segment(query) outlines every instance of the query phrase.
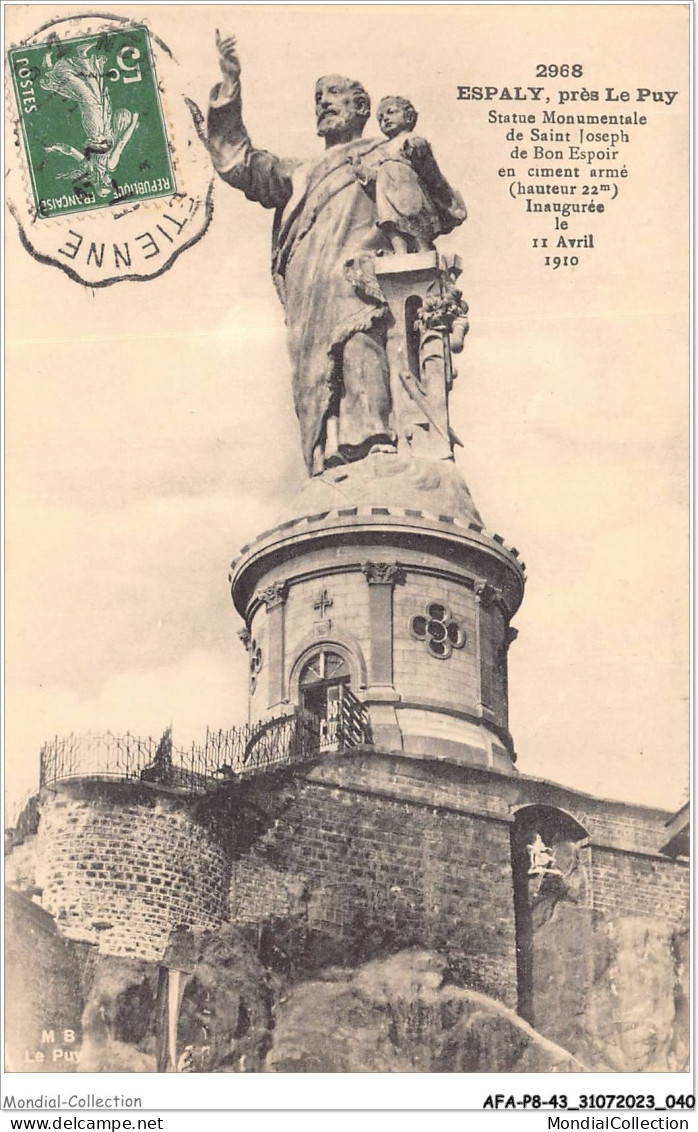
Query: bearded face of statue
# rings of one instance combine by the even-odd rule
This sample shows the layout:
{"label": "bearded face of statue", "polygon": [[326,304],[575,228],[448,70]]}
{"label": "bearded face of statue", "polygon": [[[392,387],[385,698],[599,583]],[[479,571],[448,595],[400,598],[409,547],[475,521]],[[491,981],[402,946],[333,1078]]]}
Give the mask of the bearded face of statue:
{"label": "bearded face of statue", "polygon": [[325,138],[327,144],[332,145],[360,137],[370,112],[370,105],[367,94],[359,84],[340,76],[325,76],[316,83],[315,98],[315,107],[318,136]]}

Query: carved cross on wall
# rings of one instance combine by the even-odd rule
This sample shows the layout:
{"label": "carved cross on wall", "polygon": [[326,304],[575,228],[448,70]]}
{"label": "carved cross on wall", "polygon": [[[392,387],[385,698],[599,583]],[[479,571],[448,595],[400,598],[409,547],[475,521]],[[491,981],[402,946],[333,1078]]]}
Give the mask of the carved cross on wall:
{"label": "carved cross on wall", "polygon": [[322,589],[312,607],[317,610],[319,615],[318,620],[325,620],[327,611],[333,604],[333,599],[329,597],[326,589]]}

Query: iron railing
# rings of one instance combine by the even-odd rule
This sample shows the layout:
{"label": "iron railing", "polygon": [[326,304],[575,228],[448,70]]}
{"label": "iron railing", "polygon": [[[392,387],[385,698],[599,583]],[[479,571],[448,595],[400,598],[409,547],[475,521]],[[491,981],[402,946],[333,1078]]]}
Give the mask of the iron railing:
{"label": "iron railing", "polygon": [[151,738],[143,739],[130,734],[120,735],[109,732],[99,734],[90,732],[83,734],[70,734],[66,736],[57,736],[43,744],[40,756],[40,786],[71,778],[88,778],[94,776],[131,780],[138,779],[147,768],[155,764],[155,757],[161,744]]}
{"label": "iron railing", "polygon": [[130,782],[140,782],[188,793],[201,794],[226,780],[280,765],[298,762],[329,752],[336,752],[371,742],[367,710],[347,688],[342,696],[329,719],[322,720],[303,710],[264,722],[216,731],[207,730],[203,745],[194,743],[188,748],[177,748],[172,743],[171,729],[167,729],[159,740],[139,738],[130,734],[118,735],[111,732],[56,736],[42,747],[40,765],[40,787],[71,779],[112,779]]}
{"label": "iron railing", "polygon": [[293,714],[251,725],[240,726],[225,730],[213,731],[207,729],[205,741],[202,746],[193,745],[192,750],[198,763],[206,767],[207,774],[219,780],[283,763],[298,761],[312,757],[322,751],[321,739],[318,720],[309,713],[299,711]]}

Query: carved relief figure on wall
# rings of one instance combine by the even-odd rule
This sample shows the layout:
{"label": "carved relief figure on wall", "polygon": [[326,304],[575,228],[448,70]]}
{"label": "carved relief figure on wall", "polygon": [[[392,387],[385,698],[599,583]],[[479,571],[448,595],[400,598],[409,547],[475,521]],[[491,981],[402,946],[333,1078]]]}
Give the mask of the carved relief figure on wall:
{"label": "carved relief figure on wall", "polygon": [[555,856],[553,848],[545,844],[540,833],[536,833],[533,842],[527,845],[529,856],[529,875],[551,875],[562,876],[561,872],[556,866]]}

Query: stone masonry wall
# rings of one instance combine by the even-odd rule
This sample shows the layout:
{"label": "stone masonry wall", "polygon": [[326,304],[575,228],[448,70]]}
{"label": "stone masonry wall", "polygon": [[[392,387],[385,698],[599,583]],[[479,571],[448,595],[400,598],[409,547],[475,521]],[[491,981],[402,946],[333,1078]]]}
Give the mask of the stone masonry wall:
{"label": "stone masonry wall", "polygon": [[[349,634],[356,643],[366,660],[370,651],[371,630],[369,617],[368,588],[365,577],[358,571],[352,573],[332,575],[322,578],[311,579],[293,584],[290,588],[285,609],[285,682],[287,686],[293,668],[300,652],[309,642],[309,635],[314,634],[318,640],[331,639],[336,633],[341,640]],[[318,594],[325,589],[332,602],[325,615],[331,627],[325,630],[321,628],[320,613],[313,608]]]}
{"label": "stone masonry wall", "polygon": [[688,864],[661,858],[594,847],[592,853],[592,887],[594,908],[611,918],[623,915],[659,916],[668,923],[677,925],[685,921],[688,915],[690,878]]}
{"label": "stone masonry wall", "polygon": [[184,804],[142,792],[135,798],[132,786],[130,795],[95,796],[76,789],[42,798],[37,857],[40,865],[36,881],[43,890],[43,906],[55,917],[62,936],[98,943],[100,952],[152,961],[162,958],[171,930],[180,925],[216,927],[226,918],[230,866],[224,849],[191,817]]}
{"label": "stone masonry wall", "polygon": [[590,812],[581,807],[575,811],[575,815],[588,831],[593,842],[606,846],[622,848],[631,852],[655,855],[667,839],[666,825],[667,815],[646,810],[633,812],[628,806],[625,811],[618,812],[619,806],[614,806],[614,812],[609,812],[610,805],[605,812],[601,801],[595,812]]}
{"label": "stone masonry wall", "polygon": [[[459,584],[414,573],[408,569],[406,585],[394,588],[394,651],[395,685],[405,701],[437,700],[465,710],[473,711],[480,698],[479,691],[476,621],[476,603],[473,590]],[[463,648],[454,650],[447,660],[431,656],[423,642],[415,639],[409,628],[414,615],[425,614],[425,608],[430,601],[437,601],[447,605],[451,613],[465,629],[466,641]]]}
{"label": "stone masonry wall", "polygon": [[372,936],[383,936],[391,950],[414,946],[430,947],[447,955],[470,985],[516,1006],[516,947],[508,823],[504,821],[368,793],[298,777],[292,787],[274,797],[269,783],[250,801],[277,814],[262,837],[234,864],[231,891],[231,913],[233,921],[260,924],[274,916],[305,915],[308,929],[345,941],[346,956]]}
{"label": "stone masonry wall", "polygon": [[[670,930],[686,921],[690,879],[687,863],[661,856],[669,814],[582,795],[556,784],[519,775],[374,749],[355,752],[224,784],[197,819],[193,802],[145,785],[84,781],[41,793],[39,830],[10,854],[9,882],[31,892],[31,856],[37,858],[36,887],[43,891],[43,905],[64,937],[95,943],[104,954],[160,961],[172,930],[181,925],[215,927],[227,919],[258,928],[260,946],[288,947],[308,970],[339,963],[355,965],[369,957],[414,946],[442,952],[465,982],[515,1007],[517,1003],[517,942],[511,832],[533,806],[530,821],[582,820],[589,836],[583,904],[595,924],[617,925],[625,918],[662,918]],[[214,835],[213,828],[227,830],[225,847]],[[582,889],[573,891],[576,908]]]}
{"label": "stone masonry wall", "polygon": [[510,829],[521,804],[556,804],[562,816],[578,811],[600,835],[589,838],[587,908],[611,923],[622,916],[654,918],[660,909],[669,924],[681,924],[688,910],[688,866],[659,855],[667,815],[577,795],[558,786],[519,776],[381,754],[355,753],[351,758],[325,759],[312,768],[283,776],[266,776],[250,784],[246,802],[268,814],[264,833],[234,862],[231,892],[231,919],[261,927],[279,918],[346,942],[347,963],[362,939],[384,931],[388,950],[420,945],[444,951],[469,983],[509,1003],[516,1004],[516,946]]}

